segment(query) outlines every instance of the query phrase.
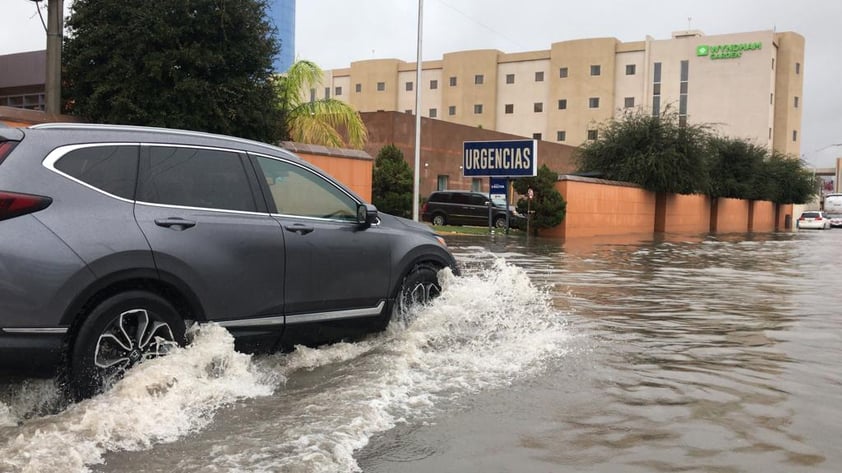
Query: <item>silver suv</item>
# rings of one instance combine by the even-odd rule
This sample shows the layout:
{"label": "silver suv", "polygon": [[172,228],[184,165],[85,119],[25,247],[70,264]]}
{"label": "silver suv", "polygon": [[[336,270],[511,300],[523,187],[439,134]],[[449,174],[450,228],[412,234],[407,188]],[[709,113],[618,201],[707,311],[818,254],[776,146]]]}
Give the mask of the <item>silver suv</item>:
{"label": "silver suv", "polygon": [[438,270],[457,267],[443,240],[424,225],[384,214],[316,168],[287,151],[266,144],[224,136],[167,129],[101,125],[47,124],[24,128],[0,128],[0,372],[30,375],[62,374],[73,398],[91,396],[136,364],[166,353],[173,346],[185,343],[185,330],[190,323],[213,321],[231,330],[239,349],[268,352],[299,344],[316,344],[359,335],[385,327],[391,316],[412,303],[425,302],[439,292]]}

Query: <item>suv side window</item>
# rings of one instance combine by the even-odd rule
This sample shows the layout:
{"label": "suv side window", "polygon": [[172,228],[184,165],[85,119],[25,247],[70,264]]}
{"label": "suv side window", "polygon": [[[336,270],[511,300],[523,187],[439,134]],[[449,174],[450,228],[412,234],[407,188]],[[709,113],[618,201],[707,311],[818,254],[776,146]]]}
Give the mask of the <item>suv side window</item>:
{"label": "suv side window", "polygon": [[432,194],[429,200],[431,202],[440,202],[445,203],[450,202],[451,193],[437,192]]}
{"label": "suv side window", "polygon": [[98,189],[113,195],[128,199],[134,200],[138,161],[138,147],[131,145],[118,145],[116,146],[93,146],[72,150],[59,159],[54,165],[55,169]]}
{"label": "suv side window", "polygon": [[481,206],[485,206],[488,199],[485,197],[480,195],[472,194],[470,196],[470,204],[473,205]]}
{"label": "suv side window", "polygon": [[455,193],[453,194],[452,195],[452,203],[463,205],[467,205],[470,204],[470,200],[468,195],[463,193]]}
{"label": "suv side window", "polygon": [[238,153],[209,149],[185,147],[150,146],[145,148],[148,152],[148,169],[144,169],[139,182],[138,200],[152,203],[218,209],[244,211],[256,211],[256,205],[241,157]]}
{"label": "suv side window", "polygon": [[265,178],[276,208],[276,212],[280,214],[320,218],[326,218],[347,221],[356,221],[357,201],[327,180],[308,169],[277,159],[258,156],[256,158],[259,167]]}

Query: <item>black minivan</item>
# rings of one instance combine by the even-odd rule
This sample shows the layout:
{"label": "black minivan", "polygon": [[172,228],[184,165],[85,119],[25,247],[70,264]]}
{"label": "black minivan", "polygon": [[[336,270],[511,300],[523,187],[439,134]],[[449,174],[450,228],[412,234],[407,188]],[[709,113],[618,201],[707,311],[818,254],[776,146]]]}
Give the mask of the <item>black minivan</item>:
{"label": "black minivan", "polygon": [[[447,190],[433,192],[422,208],[422,220],[430,222],[435,226],[448,225],[472,225],[479,226],[488,225],[489,219],[489,208],[491,215],[491,223],[498,228],[506,228],[507,211],[504,203],[491,200],[488,195],[482,193],[469,191]],[[521,216],[509,211],[509,227],[514,228],[523,228],[526,220]]]}

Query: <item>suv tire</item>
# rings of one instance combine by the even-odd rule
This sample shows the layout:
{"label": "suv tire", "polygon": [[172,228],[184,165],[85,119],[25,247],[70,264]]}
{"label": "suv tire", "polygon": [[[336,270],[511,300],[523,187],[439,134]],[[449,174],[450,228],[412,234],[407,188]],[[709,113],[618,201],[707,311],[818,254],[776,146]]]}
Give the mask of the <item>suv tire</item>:
{"label": "suv tire", "polygon": [[90,311],[73,339],[68,368],[68,382],[69,394],[76,400],[88,398],[108,388],[125,374],[128,369],[144,361],[164,355],[173,348],[185,344],[185,323],[171,304],[159,295],[144,290],[131,290],[111,296],[99,303]]}
{"label": "suv tire", "polygon": [[412,307],[427,304],[433,299],[439,296],[441,292],[441,287],[438,281],[438,269],[429,265],[419,265],[414,268],[404,279],[397,293],[394,304],[392,314],[392,319],[404,321]]}
{"label": "suv tire", "polygon": [[501,215],[496,217],[495,216],[494,223],[493,221],[495,227],[498,228],[503,229],[507,227],[506,222],[506,217],[505,215]]}
{"label": "suv tire", "polygon": [[432,224],[435,226],[442,226],[447,224],[447,221],[446,217],[442,214],[437,214],[433,216],[432,220]]}

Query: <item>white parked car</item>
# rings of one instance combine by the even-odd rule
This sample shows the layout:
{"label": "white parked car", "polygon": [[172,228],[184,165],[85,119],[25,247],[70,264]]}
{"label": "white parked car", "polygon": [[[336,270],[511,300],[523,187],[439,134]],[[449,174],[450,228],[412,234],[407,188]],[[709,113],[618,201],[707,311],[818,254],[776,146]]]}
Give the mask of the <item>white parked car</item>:
{"label": "white parked car", "polygon": [[830,220],[823,211],[804,211],[801,215],[796,224],[798,229],[826,229],[830,228],[831,224]]}

